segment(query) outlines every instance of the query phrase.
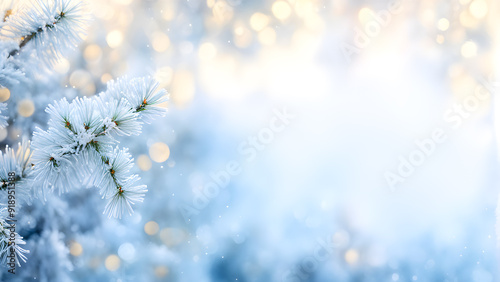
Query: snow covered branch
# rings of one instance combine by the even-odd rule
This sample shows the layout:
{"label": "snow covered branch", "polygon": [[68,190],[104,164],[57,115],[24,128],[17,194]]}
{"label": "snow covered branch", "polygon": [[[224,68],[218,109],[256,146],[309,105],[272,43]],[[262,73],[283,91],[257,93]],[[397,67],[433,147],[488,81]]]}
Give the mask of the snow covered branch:
{"label": "snow covered branch", "polygon": [[9,56],[13,56],[29,45],[35,50],[37,57],[50,66],[59,59],[66,49],[75,47],[83,38],[89,22],[88,14],[85,10],[84,2],[76,0],[34,0],[28,1],[26,5],[20,7],[18,12],[4,17],[4,22],[0,29],[0,35],[7,38],[18,41],[18,48],[10,51]]}
{"label": "snow covered branch", "polygon": [[[18,233],[11,230],[11,224],[4,219],[0,219],[0,261],[4,266],[11,262],[11,257],[9,257],[10,253],[14,255],[13,259],[15,260],[12,263],[18,264],[16,265],[21,266],[20,261],[26,262],[27,259],[25,254],[30,252],[24,249],[19,245],[24,245],[26,244],[22,237]],[[6,218],[7,208],[0,209],[1,218]]]}
{"label": "snow covered branch", "polygon": [[121,217],[125,210],[132,214],[132,205],[143,200],[144,195],[147,190],[145,185],[135,185],[139,177],[135,175],[129,175],[133,160],[127,150],[116,147],[115,135],[137,135],[141,132],[142,122],[148,122],[156,116],[163,116],[167,110],[159,105],[167,100],[166,90],[159,90],[157,82],[150,77],[143,78],[125,79],[109,83],[108,90],[93,99],[85,98],[76,98],[70,104],[65,98],[49,106],[46,110],[50,117],[48,130],[37,129],[34,134],[32,147],[33,151],[32,161],[34,165],[33,175],[35,196],[44,200],[46,191],[52,191],[57,188],[60,193],[66,192],[69,187],[75,187],[82,183],[88,186],[95,186],[99,188],[101,196],[109,200],[105,210],[109,217]]}
{"label": "snow covered branch", "polygon": [[[23,142],[16,151],[7,146],[4,155],[0,150],[0,190],[5,193],[0,194],[1,203],[0,204],[0,260],[3,264],[12,263],[20,266],[20,260],[26,263],[26,257],[24,254],[30,252],[19,246],[25,244],[20,235],[16,231],[15,222],[5,220],[10,217],[13,220],[17,208],[21,205],[8,205],[5,203],[11,203],[12,199],[22,199],[29,202],[29,192],[26,185],[26,180],[30,172],[29,166],[30,157],[29,142]],[[15,189],[15,185],[22,186]]]}

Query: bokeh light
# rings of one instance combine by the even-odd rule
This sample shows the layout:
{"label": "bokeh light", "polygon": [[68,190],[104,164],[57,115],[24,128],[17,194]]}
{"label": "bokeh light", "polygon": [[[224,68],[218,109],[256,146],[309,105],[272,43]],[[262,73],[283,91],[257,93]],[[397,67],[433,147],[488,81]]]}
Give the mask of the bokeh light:
{"label": "bokeh light", "polygon": [[29,99],[24,99],[20,101],[19,101],[17,109],[19,114],[20,115],[24,117],[28,117],[32,116],[35,111],[35,106],[33,100]]}
{"label": "bokeh light", "polygon": [[259,32],[258,37],[260,43],[264,45],[272,45],[275,43],[276,39],[276,33],[274,29],[270,27],[266,27],[261,31]]}
{"label": "bokeh light", "polygon": [[109,255],[105,260],[105,266],[107,270],[111,271],[115,271],[119,269],[121,264],[121,261],[119,257],[115,255]]}
{"label": "bokeh light", "polygon": [[169,269],[167,267],[163,266],[157,266],[154,271],[157,278],[162,278],[168,275],[169,271]]}
{"label": "bokeh light", "polygon": [[84,55],[85,59],[91,62],[94,62],[99,60],[102,56],[102,51],[98,44],[92,44],[88,46],[87,46],[84,51]]}
{"label": "bokeh light", "polygon": [[438,22],[437,26],[439,30],[444,31],[448,30],[450,24],[448,19],[444,18],[441,18]]}
{"label": "bokeh light", "polygon": [[82,245],[75,241],[72,241],[70,245],[70,254],[73,256],[78,256],[82,255],[83,251]]}
{"label": "bokeh light", "polygon": [[4,102],[8,100],[9,100],[10,96],[10,90],[7,88],[0,88],[0,102]]}
{"label": "bokeh light", "polygon": [[272,4],[272,11],[275,17],[280,20],[284,20],[288,18],[291,14],[292,10],[290,6],[287,2],[280,0],[279,0]]}
{"label": "bokeh light", "polygon": [[359,254],[356,250],[352,249],[350,249],[346,251],[345,256],[345,261],[349,264],[353,265],[357,263],[358,263],[359,258]]}
{"label": "bokeh light", "polygon": [[137,163],[136,163],[140,170],[141,169],[143,171],[149,171],[147,170],[151,169],[152,165],[151,159],[146,155],[140,155],[137,159]]}
{"label": "bokeh light", "polygon": [[54,66],[54,71],[61,74],[65,74],[69,71],[70,67],[70,64],[68,60],[64,58],[61,58]]}
{"label": "bokeh light", "polygon": [[260,31],[266,27],[269,23],[269,17],[263,13],[257,12],[252,15],[250,19],[250,25],[254,31]]}
{"label": "bokeh light", "polygon": [[373,20],[373,13],[374,13],[371,9],[367,7],[364,7],[360,9],[358,13],[358,18],[360,22],[364,24],[371,20]]}
{"label": "bokeh light", "polygon": [[215,56],[217,52],[217,50],[213,43],[206,42],[202,44],[201,44],[198,52],[200,59],[205,60],[213,59]]}
{"label": "bokeh light", "polygon": [[195,81],[192,73],[186,70],[178,70],[174,75],[172,85],[170,89],[171,93],[171,99],[177,106],[182,108],[186,106],[193,100],[195,92]]}
{"label": "bokeh light", "polygon": [[161,32],[157,32],[153,33],[152,45],[154,50],[157,52],[164,52],[169,48],[170,44],[170,40],[168,36],[165,33]]}
{"label": "bokeh light", "polygon": [[150,221],[146,223],[144,227],[144,231],[149,235],[155,235],[159,230],[159,226],[156,222],[152,221]]}
{"label": "bokeh light", "polygon": [[474,42],[470,41],[467,41],[467,42],[463,44],[461,48],[461,52],[462,56],[466,58],[470,58],[476,56],[477,54],[477,46]]}
{"label": "bokeh light", "polygon": [[107,42],[109,47],[114,48],[120,47],[124,39],[123,34],[120,30],[113,30],[107,34],[106,39]]}
{"label": "bokeh light", "polygon": [[486,1],[484,0],[475,0],[470,4],[469,9],[472,15],[473,16],[477,19],[481,19],[485,17],[488,12],[488,5]]}
{"label": "bokeh light", "polygon": [[170,154],[170,149],[165,143],[159,142],[152,144],[149,150],[149,154],[151,159],[156,162],[159,163],[164,162],[169,158]]}

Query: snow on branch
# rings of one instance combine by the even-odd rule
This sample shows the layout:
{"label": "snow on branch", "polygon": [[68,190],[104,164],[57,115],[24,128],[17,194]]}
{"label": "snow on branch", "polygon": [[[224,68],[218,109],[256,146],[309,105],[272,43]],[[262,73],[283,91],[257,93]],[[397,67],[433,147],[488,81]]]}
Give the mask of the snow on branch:
{"label": "snow on branch", "polygon": [[[21,267],[20,261],[26,262],[27,258],[26,258],[25,254],[31,251],[23,249],[20,245],[24,245],[26,244],[22,236],[15,232],[9,227],[13,226],[7,221],[2,218],[7,218],[7,208],[4,207],[0,209],[0,227],[0,260],[3,265],[6,265],[11,262],[10,258],[9,256],[11,252],[14,254],[14,263]],[[11,250],[13,247],[13,253]]]}
{"label": "snow on branch", "polygon": [[56,62],[67,49],[74,48],[84,38],[89,22],[89,14],[86,10],[84,2],[76,0],[32,0],[21,6],[16,13],[7,15],[7,11],[4,17],[4,22],[0,27],[0,35],[6,38],[18,41],[18,47],[10,51],[9,56],[13,56],[19,53],[25,48],[30,48],[36,52],[37,57],[49,66]]}
{"label": "snow on branch", "polygon": [[158,83],[150,77],[143,78],[123,79],[108,83],[108,90],[91,99],[86,97],[74,99],[70,104],[65,98],[49,106],[46,110],[50,117],[48,130],[44,131],[38,128],[34,133],[32,145],[33,155],[31,160],[34,165],[33,175],[34,183],[33,189],[35,197],[44,199],[47,191],[52,192],[55,188],[61,193],[66,192],[69,187],[74,187],[82,183],[98,187],[103,198],[108,199],[108,203],[105,210],[109,217],[121,217],[124,211],[133,214],[132,205],[143,200],[144,195],[147,190],[145,185],[134,185],[140,178],[136,175],[130,175],[130,170],[133,165],[133,160],[127,150],[116,147],[115,135],[136,135],[140,134],[143,122],[148,122],[156,116],[163,116],[167,109],[159,105],[167,100],[166,90],[158,88]]}

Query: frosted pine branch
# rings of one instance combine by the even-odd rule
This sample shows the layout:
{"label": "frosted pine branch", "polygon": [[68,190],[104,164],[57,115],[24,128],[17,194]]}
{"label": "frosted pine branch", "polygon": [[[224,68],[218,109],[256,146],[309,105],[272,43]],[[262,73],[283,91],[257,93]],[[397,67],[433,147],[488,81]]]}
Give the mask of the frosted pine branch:
{"label": "frosted pine branch", "polygon": [[167,98],[165,90],[157,91],[159,84],[156,80],[151,77],[145,78],[136,78],[129,81],[122,79],[108,83],[108,89],[104,95],[109,95],[117,99],[121,97],[125,97],[135,111],[140,114],[141,120],[147,123],[155,116],[164,116],[166,112],[166,109],[162,107],[157,106],[167,100]]}
{"label": "frosted pine branch", "polygon": [[27,2],[30,3],[20,8],[18,12],[5,18],[5,21],[0,30],[0,35],[14,40],[18,40],[19,44],[18,48],[11,51],[9,55],[13,56],[29,45],[34,49],[38,57],[46,64],[51,65],[58,60],[65,51],[69,48],[74,48],[82,40],[89,22],[89,15],[85,10],[84,2],[76,0],[35,0]]}
{"label": "frosted pine branch", "polygon": [[26,244],[22,237],[18,233],[14,232],[13,233],[15,239],[11,240],[11,231],[9,222],[2,219],[7,217],[7,208],[4,207],[0,209],[0,227],[0,260],[4,266],[5,265],[10,262],[9,253],[11,253],[12,247],[14,251],[14,257],[15,263],[19,266],[21,266],[20,261],[26,262],[27,259],[25,254],[30,252],[24,249],[19,245],[24,245]]}
{"label": "frosted pine branch", "polygon": [[19,201],[16,206],[7,208],[5,203],[9,203],[10,198],[9,195],[15,197],[16,200],[26,201],[30,201],[29,190],[29,178],[31,170],[30,158],[31,154],[29,147],[29,142],[24,141],[18,144],[17,150],[14,150],[7,146],[4,153],[0,152],[0,188],[4,193],[0,193],[0,261],[5,265],[10,258],[7,258],[13,247],[15,263],[20,266],[20,261],[26,262],[26,257],[24,254],[30,252],[20,247],[25,243],[22,237],[15,231],[15,227],[11,230],[12,224],[4,219],[9,217],[13,217],[21,206]]}
{"label": "frosted pine branch", "polygon": [[[14,183],[16,188],[16,198],[24,202],[31,202],[30,192],[31,182],[30,178],[31,176],[31,160],[30,141],[23,141],[22,143],[18,143],[18,148],[15,150],[6,145],[5,153],[0,152],[0,190],[6,191],[9,183]],[[0,193],[0,199],[1,203],[7,203],[7,193]],[[15,173],[15,181],[9,181],[9,173],[13,173]]]}
{"label": "frosted pine branch", "polygon": [[0,41],[0,87],[5,87],[9,85],[13,85],[18,83],[21,81],[25,80],[25,74],[21,67],[22,63],[18,60],[12,58],[8,58],[9,56],[9,50],[17,48],[17,44],[12,41]]}
{"label": "frosted pine branch", "polygon": [[167,100],[166,91],[158,88],[158,84],[153,78],[143,78],[125,79],[109,83],[107,91],[92,99],[86,98],[76,98],[70,104],[65,98],[49,106],[46,110],[50,117],[48,130],[37,129],[34,134],[33,139],[34,188],[35,196],[43,199],[47,191],[52,192],[55,188],[61,193],[67,191],[68,187],[75,187],[81,182],[98,187],[102,197],[109,200],[105,210],[108,216],[119,217],[126,211],[131,215],[133,203],[142,201],[147,188],[143,185],[134,185],[140,177],[129,174],[133,164],[133,160],[127,150],[114,147],[117,142],[113,135],[137,135],[141,132],[142,122],[149,121],[156,116],[163,116],[167,109],[158,105]]}
{"label": "frosted pine branch", "polygon": [[6,146],[4,154],[1,150],[0,153],[0,176],[1,188],[4,189],[6,188],[5,184],[7,183],[9,177],[7,173],[14,172],[17,178],[16,183],[21,181],[24,183],[26,179],[30,176],[31,170],[31,158],[30,141],[23,141],[22,143],[18,143],[18,147],[16,151],[8,146]]}
{"label": "frosted pine branch", "polygon": [[15,13],[15,11],[18,5],[19,1],[9,0],[4,0],[0,1],[0,14],[1,18],[0,23],[0,29],[4,24],[4,23],[8,17]]}

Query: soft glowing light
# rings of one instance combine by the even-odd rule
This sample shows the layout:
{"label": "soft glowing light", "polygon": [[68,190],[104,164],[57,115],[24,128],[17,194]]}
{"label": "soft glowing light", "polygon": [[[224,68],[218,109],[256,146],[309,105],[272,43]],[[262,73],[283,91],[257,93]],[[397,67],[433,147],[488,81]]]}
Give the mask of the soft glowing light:
{"label": "soft glowing light", "polygon": [[290,4],[294,6],[296,15],[302,18],[306,15],[318,10],[318,7],[315,7],[315,4],[310,0],[289,0]]}
{"label": "soft glowing light", "polygon": [[150,221],[146,223],[144,227],[144,231],[149,235],[155,235],[159,230],[159,225],[154,221]]}
{"label": "soft glowing light", "polygon": [[260,43],[264,45],[273,45],[275,42],[276,38],[276,34],[274,30],[270,27],[266,27],[266,28],[259,32],[258,37]]}
{"label": "soft glowing light", "polygon": [[366,7],[363,8],[362,7],[358,13],[358,18],[361,23],[365,23],[373,19],[373,12],[370,8]]}
{"label": "soft glowing light", "polygon": [[237,47],[242,48],[248,47],[252,41],[252,32],[246,27],[242,24],[236,24],[233,32],[234,34],[234,42]]}
{"label": "soft glowing light", "polygon": [[80,256],[82,254],[83,250],[82,245],[75,241],[73,241],[70,246],[70,254],[74,256]]}
{"label": "soft glowing light", "polygon": [[154,271],[156,276],[156,277],[161,278],[165,277],[169,272],[169,269],[167,267],[163,266],[159,266],[157,267],[156,267]]}
{"label": "soft glowing light", "polygon": [[252,29],[256,31],[260,31],[266,27],[269,23],[269,17],[261,13],[257,12],[252,15],[250,19],[250,25]]}
{"label": "soft glowing light", "polygon": [[212,8],[214,7],[212,6],[214,6],[216,1],[214,0],[207,0],[207,7]]}
{"label": "soft glowing light", "polygon": [[214,44],[207,42],[202,44],[201,44],[199,48],[198,53],[200,59],[205,60],[213,59],[215,56],[217,51],[214,45]]}
{"label": "soft glowing light", "polygon": [[70,67],[70,64],[68,60],[64,58],[61,58],[54,66],[54,71],[55,71],[60,74],[65,74],[69,71]]}
{"label": "soft glowing light", "polygon": [[161,142],[157,142],[152,145],[151,146],[149,150],[149,154],[152,160],[158,163],[164,162],[165,161],[169,158],[170,152],[169,148],[166,144]]}
{"label": "soft glowing light", "polygon": [[136,163],[140,170],[141,169],[143,171],[147,171],[152,168],[152,163],[149,157],[148,156],[143,154],[139,156]]}
{"label": "soft glowing light", "polygon": [[471,0],[459,0],[459,2],[461,5],[465,5],[469,3]]}
{"label": "soft glowing light", "polygon": [[235,26],[234,30],[234,34],[238,36],[241,36],[244,32],[244,26],[240,25],[236,25],[238,26]]}
{"label": "soft glowing light", "polygon": [[125,28],[127,28],[133,20],[134,16],[134,14],[132,10],[128,8],[126,8],[120,10],[115,17],[116,22],[121,26]]}
{"label": "soft glowing light", "polygon": [[461,52],[461,53],[464,58],[468,58],[473,57],[477,55],[477,46],[474,42],[470,41],[468,41],[462,45]]}
{"label": "soft glowing light", "polygon": [[10,97],[10,90],[7,88],[0,88],[0,102],[3,102],[7,101]]}
{"label": "soft glowing light", "polygon": [[478,23],[477,19],[472,16],[468,10],[461,12],[459,18],[460,22],[464,27],[469,28],[473,28],[477,26],[478,24]]}
{"label": "soft glowing light", "polygon": [[34,114],[35,108],[33,101],[29,99],[22,99],[18,104],[18,108],[17,106],[18,112],[19,114],[24,117],[29,117]]}
{"label": "soft glowing light", "polygon": [[114,78],[110,75],[112,74],[106,73],[101,76],[101,81],[102,83],[106,83]]}
{"label": "soft glowing light", "polygon": [[437,28],[442,31],[446,31],[449,27],[450,23],[449,23],[448,19],[444,18],[442,18],[438,21],[437,26]]}
{"label": "soft glowing light", "polygon": [[352,265],[357,263],[359,259],[359,255],[357,251],[353,249],[349,249],[345,254],[345,259],[347,263]]}
{"label": "soft glowing light", "polygon": [[93,81],[92,75],[87,71],[82,69],[78,69],[80,70],[75,70],[70,76],[69,80],[69,84],[73,87],[80,89],[80,90],[84,95],[89,96],[94,94],[96,89],[95,90],[95,85]]}
{"label": "soft glowing light", "polygon": [[324,28],[325,24],[322,18],[317,14],[313,12],[309,12],[311,13],[307,13],[304,17],[304,25],[311,30],[315,30],[316,31],[321,30]]}
{"label": "soft glowing light", "polygon": [[110,3],[106,3],[107,1],[105,2],[101,2],[101,7],[100,5],[99,9],[94,9],[94,13],[97,18],[100,18],[106,20],[110,20],[114,17],[115,13],[115,10],[112,4]]}
{"label": "soft glowing light", "polygon": [[101,48],[97,45],[96,44],[92,44],[88,46],[87,46],[84,51],[84,56],[87,61],[91,61],[92,62],[100,60],[100,59],[102,56],[102,52]]}
{"label": "soft glowing light", "polygon": [[118,269],[119,269],[121,262],[119,257],[115,255],[110,255],[106,258],[105,263],[105,267],[110,271],[115,271]]}
{"label": "soft glowing light", "polygon": [[234,14],[233,9],[229,4],[224,1],[218,0],[214,5],[212,9],[213,14],[215,19],[218,23],[225,23],[232,19],[233,15]]}
{"label": "soft glowing light", "polygon": [[292,38],[291,42],[294,49],[299,50],[305,50],[315,48],[317,48],[314,46],[318,46],[318,37],[313,34],[310,30],[303,28],[299,29],[297,29],[292,36]]}
{"label": "soft glowing light", "polygon": [[[255,77],[253,73],[242,70],[239,65],[237,57],[226,54],[222,54],[215,60],[213,60],[206,64],[201,64],[199,73],[200,85],[206,94],[213,98],[228,98],[232,99],[241,97],[245,92],[241,90],[242,85],[245,85],[255,83]],[[253,86],[244,86],[246,87],[250,88]],[[257,72],[263,70],[256,70]]]}
{"label": "soft glowing light", "polygon": [[280,20],[284,20],[288,18],[291,14],[292,10],[290,6],[287,2],[283,1],[276,1],[272,6],[272,11],[275,17]]}
{"label": "soft glowing light", "polygon": [[170,40],[168,36],[164,33],[162,32],[155,32],[154,34],[153,32],[152,45],[154,50],[158,52],[163,52],[167,50],[170,45]]}
{"label": "soft glowing light", "polygon": [[420,13],[419,12],[419,17],[421,22],[426,26],[430,27],[430,26],[435,24],[436,17],[435,13],[437,13],[433,10],[431,9],[427,9]]}
{"label": "soft glowing light", "polygon": [[106,37],[106,40],[109,46],[109,47],[114,48],[119,47],[122,43],[124,38],[123,37],[123,33],[119,30],[114,30],[110,32],[109,32]]}
{"label": "soft glowing light", "polygon": [[462,75],[465,71],[463,67],[459,64],[455,63],[456,64],[452,64],[448,69],[448,74],[450,78],[455,78],[460,75]]}
{"label": "soft glowing light", "polygon": [[466,72],[463,72],[459,74],[456,74],[450,82],[450,90],[451,88],[453,94],[457,97],[463,98],[471,94],[474,90],[478,83],[476,79]]}
{"label": "soft glowing light", "polygon": [[[163,10],[162,15],[163,19],[167,20],[165,21],[170,21],[174,19],[175,15],[175,10],[173,6],[171,7],[167,7]],[[172,2],[167,2],[170,3]],[[171,5],[173,5],[172,3]]]}
{"label": "soft glowing light", "polygon": [[437,34],[436,41],[438,44],[442,44],[444,43],[444,39],[445,39],[443,35],[439,34],[438,36]]}
{"label": "soft glowing light", "polygon": [[70,75],[69,80],[70,85],[76,87],[76,88],[80,88],[84,86],[88,83],[92,81],[92,77],[90,73],[85,70],[81,69],[77,70],[76,70]]}
{"label": "soft glowing light", "polygon": [[184,107],[192,101],[194,96],[195,90],[195,82],[192,73],[186,70],[180,70],[175,73],[174,76],[171,88],[171,100],[179,107]]}
{"label": "soft glowing light", "polygon": [[488,5],[486,1],[484,0],[475,0],[470,4],[469,9],[471,15],[477,19],[481,19],[485,17],[488,11]]}

